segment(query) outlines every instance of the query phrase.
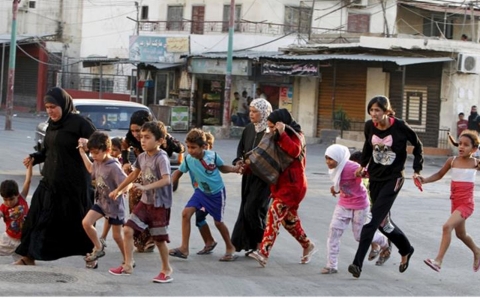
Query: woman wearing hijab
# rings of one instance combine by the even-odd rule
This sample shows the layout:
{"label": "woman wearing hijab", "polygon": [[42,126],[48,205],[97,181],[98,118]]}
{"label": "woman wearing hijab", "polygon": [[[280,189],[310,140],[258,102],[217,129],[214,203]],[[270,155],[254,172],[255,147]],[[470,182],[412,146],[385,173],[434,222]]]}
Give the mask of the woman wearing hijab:
{"label": "woman wearing hijab", "polygon": [[[268,208],[270,191],[267,183],[251,172],[245,172],[242,177],[241,196],[241,203],[239,213],[232,234],[231,240],[237,251],[245,250],[247,255],[258,248],[263,236],[266,223],[266,216]],[[265,134],[267,127],[267,118],[272,111],[271,105],[266,99],[258,98],[251,102],[249,109],[250,123],[246,125],[237,148],[237,156],[232,163],[235,165],[243,165],[244,155],[257,146],[259,142]]]}
{"label": "woman wearing hijab", "polygon": [[[267,119],[267,124],[270,130],[276,134],[276,145],[282,150],[294,159],[286,169],[280,173],[277,183],[270,185],[271,195],[273,200],[269,208],[267,216],[267,223],[259,249],[251,253],[249,256],[257,260],[262,267],[266,266],[269,255],[278,234],[281,225],[300,243],[303,249],[303,253],[299,263],[306,264],[310,262],[312,256],[317,250],[314,243],[308,238],[302,226],[300,218],[298,216],[298,208],[306,193],[307,187],[307,181],[305,173],[305,140],[299,124],[295,122],[288,110],[284,109],[277,109],[270,114]],[[287,124],[292,130],[286,128]]]}
{"label": "woman wearing hijab", "polygon": [[[335,207],[329,229],[327,244],[327,265],[321,271],[322,274],[333,274],[338,272],[338,258],[340,247],[340,239],[351,220],[354,239],[358,242],[360,238],[361,231],[369,213],[369,202],[366,188],[363,183],[361,177],[356,177],[355,172],[361,166],[357,163],[350,160],[350,150],[345,146],[337,144],[333,144],[326,149],[325,156],[325,160],[333,185],[330,190],[334,197],[339,193],[339,200]],[[387,238],[377,231],[372,241],[383,249],[387,249],[389,246]]]}
{"label": "woman wearing hijab", "polygon": [[14,264],[21,265],[35,265],[35,260],[47,261],[75,255],[85,255],[92,250],[93,246],[82,226],[82,220],[91,207],[92,203],[92,181],[91,176],[85,167],[77,147],[79,137],[88,139],[95,130],[94,125],[88,120],[76,113],[71,96],[61,88],[56,87],[49,90],[44,98],[45,106],[49,119],[42,150],[29,155],[23,160],[24,165],[44,163],[43,177],[33,195],[29,212],[22,229],[21,243],[15,252],[23,257]]}

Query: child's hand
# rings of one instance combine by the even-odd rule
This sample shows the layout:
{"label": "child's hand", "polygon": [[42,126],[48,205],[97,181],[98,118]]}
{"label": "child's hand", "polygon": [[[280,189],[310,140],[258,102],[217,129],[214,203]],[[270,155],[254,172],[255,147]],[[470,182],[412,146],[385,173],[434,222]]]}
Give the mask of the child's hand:
{"label": "child's hand", "polygon": [[420,191],[423,191],[422,185],[425,181],[425,179],[421,176],[416,173],[414,173],[413,178],[414,183]]}
{"label": "child's hand", "polygon": [[33,165],[34,159],[33,157],[29,156],[27,156],[23,161],[24,166],[27,168]]}
{"label": "child's hand", "polygon": [[240,175],[243,171],[243,167],[241,165],[237,164],[238,165],[234,166],[234,172],[236,173],[240,173]]}
{"label": "child's hand", "polygon": [[148,190],[145,188],[147,187],[139,183],[135,183],[134,182],[133,187],[136,190],[144,191]]}
{"label": "child's hand", "polygon": [[362,177],[364,168],[360,166],[355,172],[355,176],[358,177]]}
{"label": "child's hand", "polygon": [[336,192],[334,186],[331,186],[330,190],[332,195],[335,197],[336,197],[336,193],[337,194],[340,192]]}
{"label": "child's hand", "polygon": [[113,200],[117,200],[118,196],[118,191],[116,188],[115,190],[109,193],[109,198]]}
{"label": "child's hand", "polygon": [[85,150],[86,146],[87,148],[88,139],[84,138],[79,138],[78,143],[77,149],[81,148],[81,149]]}

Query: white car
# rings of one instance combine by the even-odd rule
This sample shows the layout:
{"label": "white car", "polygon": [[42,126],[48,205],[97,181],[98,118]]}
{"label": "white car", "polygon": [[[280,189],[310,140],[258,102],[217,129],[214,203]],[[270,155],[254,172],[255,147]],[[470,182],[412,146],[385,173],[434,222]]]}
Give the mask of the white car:
{"label": "white car", "polygon": [[[98,130],[106,131],[111,138],[118,137],[125,137],[129,129],[131,115],[136,111],[141,110],[148,110],[156,121],[155,117],[147,106],[139,103],[126,101],[99,99],[73,99],[73,103],[77,111],[82,115],[89,118],[94,124]],[[45,134],[48,124],[48,119],[37,125],[35,136],[35,144],[34,149],[38,151],[41,150]],[[170,162],[172,171],[177,169],[183,158],[183,153],[178,154],[174,152],[170,158]],[[42,172],[42,164],[39,164],[40,172]]]}

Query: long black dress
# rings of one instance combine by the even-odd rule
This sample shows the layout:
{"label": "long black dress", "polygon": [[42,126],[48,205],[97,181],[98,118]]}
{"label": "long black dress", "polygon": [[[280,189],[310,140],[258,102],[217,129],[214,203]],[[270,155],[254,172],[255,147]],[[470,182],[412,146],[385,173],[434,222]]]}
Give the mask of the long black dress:
{"label": "long black dress", "polygon": [[[242,175],[241,202],[239,213],[232,234],[231,240],[237,251],[245,250],[245,251],[257,249],[257,244],[262,241],[264,231],[266,223],[266,216],[269,205],[270,190],[268,184],[252,173]],[[249,151],[258,145],[264,134],[265,130],[256,134],[254,123],[249,123],[245,128],[237,148],[237,158],[233,161],[234,165],[240,159]]]}
{"label": "long black dress", "polygon": [[74,255],[85,255],[93,250],[93,245],[82,227],[82,220],[92,206],[92,181],[91,176],[86,169],[77,148],[79,138],[88,138],[95,130],[94,124],[77,114],[70,113],[59,123],[50,123],[47,129],[44,141],[44,147],[41,151],[31,154],[34,159],[34,164],[44,162],[44,175],[33,195],[30,209],[23,227],[20,247],[16,248],[16,253],[38,260],[53,260]]}

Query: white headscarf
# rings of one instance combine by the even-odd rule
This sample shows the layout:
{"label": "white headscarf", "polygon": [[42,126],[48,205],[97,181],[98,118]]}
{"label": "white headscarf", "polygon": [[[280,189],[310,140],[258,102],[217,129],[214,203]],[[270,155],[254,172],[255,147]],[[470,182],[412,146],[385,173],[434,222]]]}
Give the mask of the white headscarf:
{"label": "white headscarf", "polygon": [[337,144],[333,144],[326,149],[325,156],[329,157],[337,162],[337,167],[333,169],[329,169],[330,178],[333,182],[335,191],[338,192],[340,189],[340,181],[342,172],[346,164],[350,157],[350,152],[347,146]]}
{"label": "white headscarf", "polygon": [[261,132],[267,128],[267,118],[273,110],[271,105],[266,99],[262,98],[255,98],[250,104],[250,106],[253,107],[259,111],[260,111],[261,115],[261,119],[259,123],[253,123],[255,127],[255,131],[258,133]]}

